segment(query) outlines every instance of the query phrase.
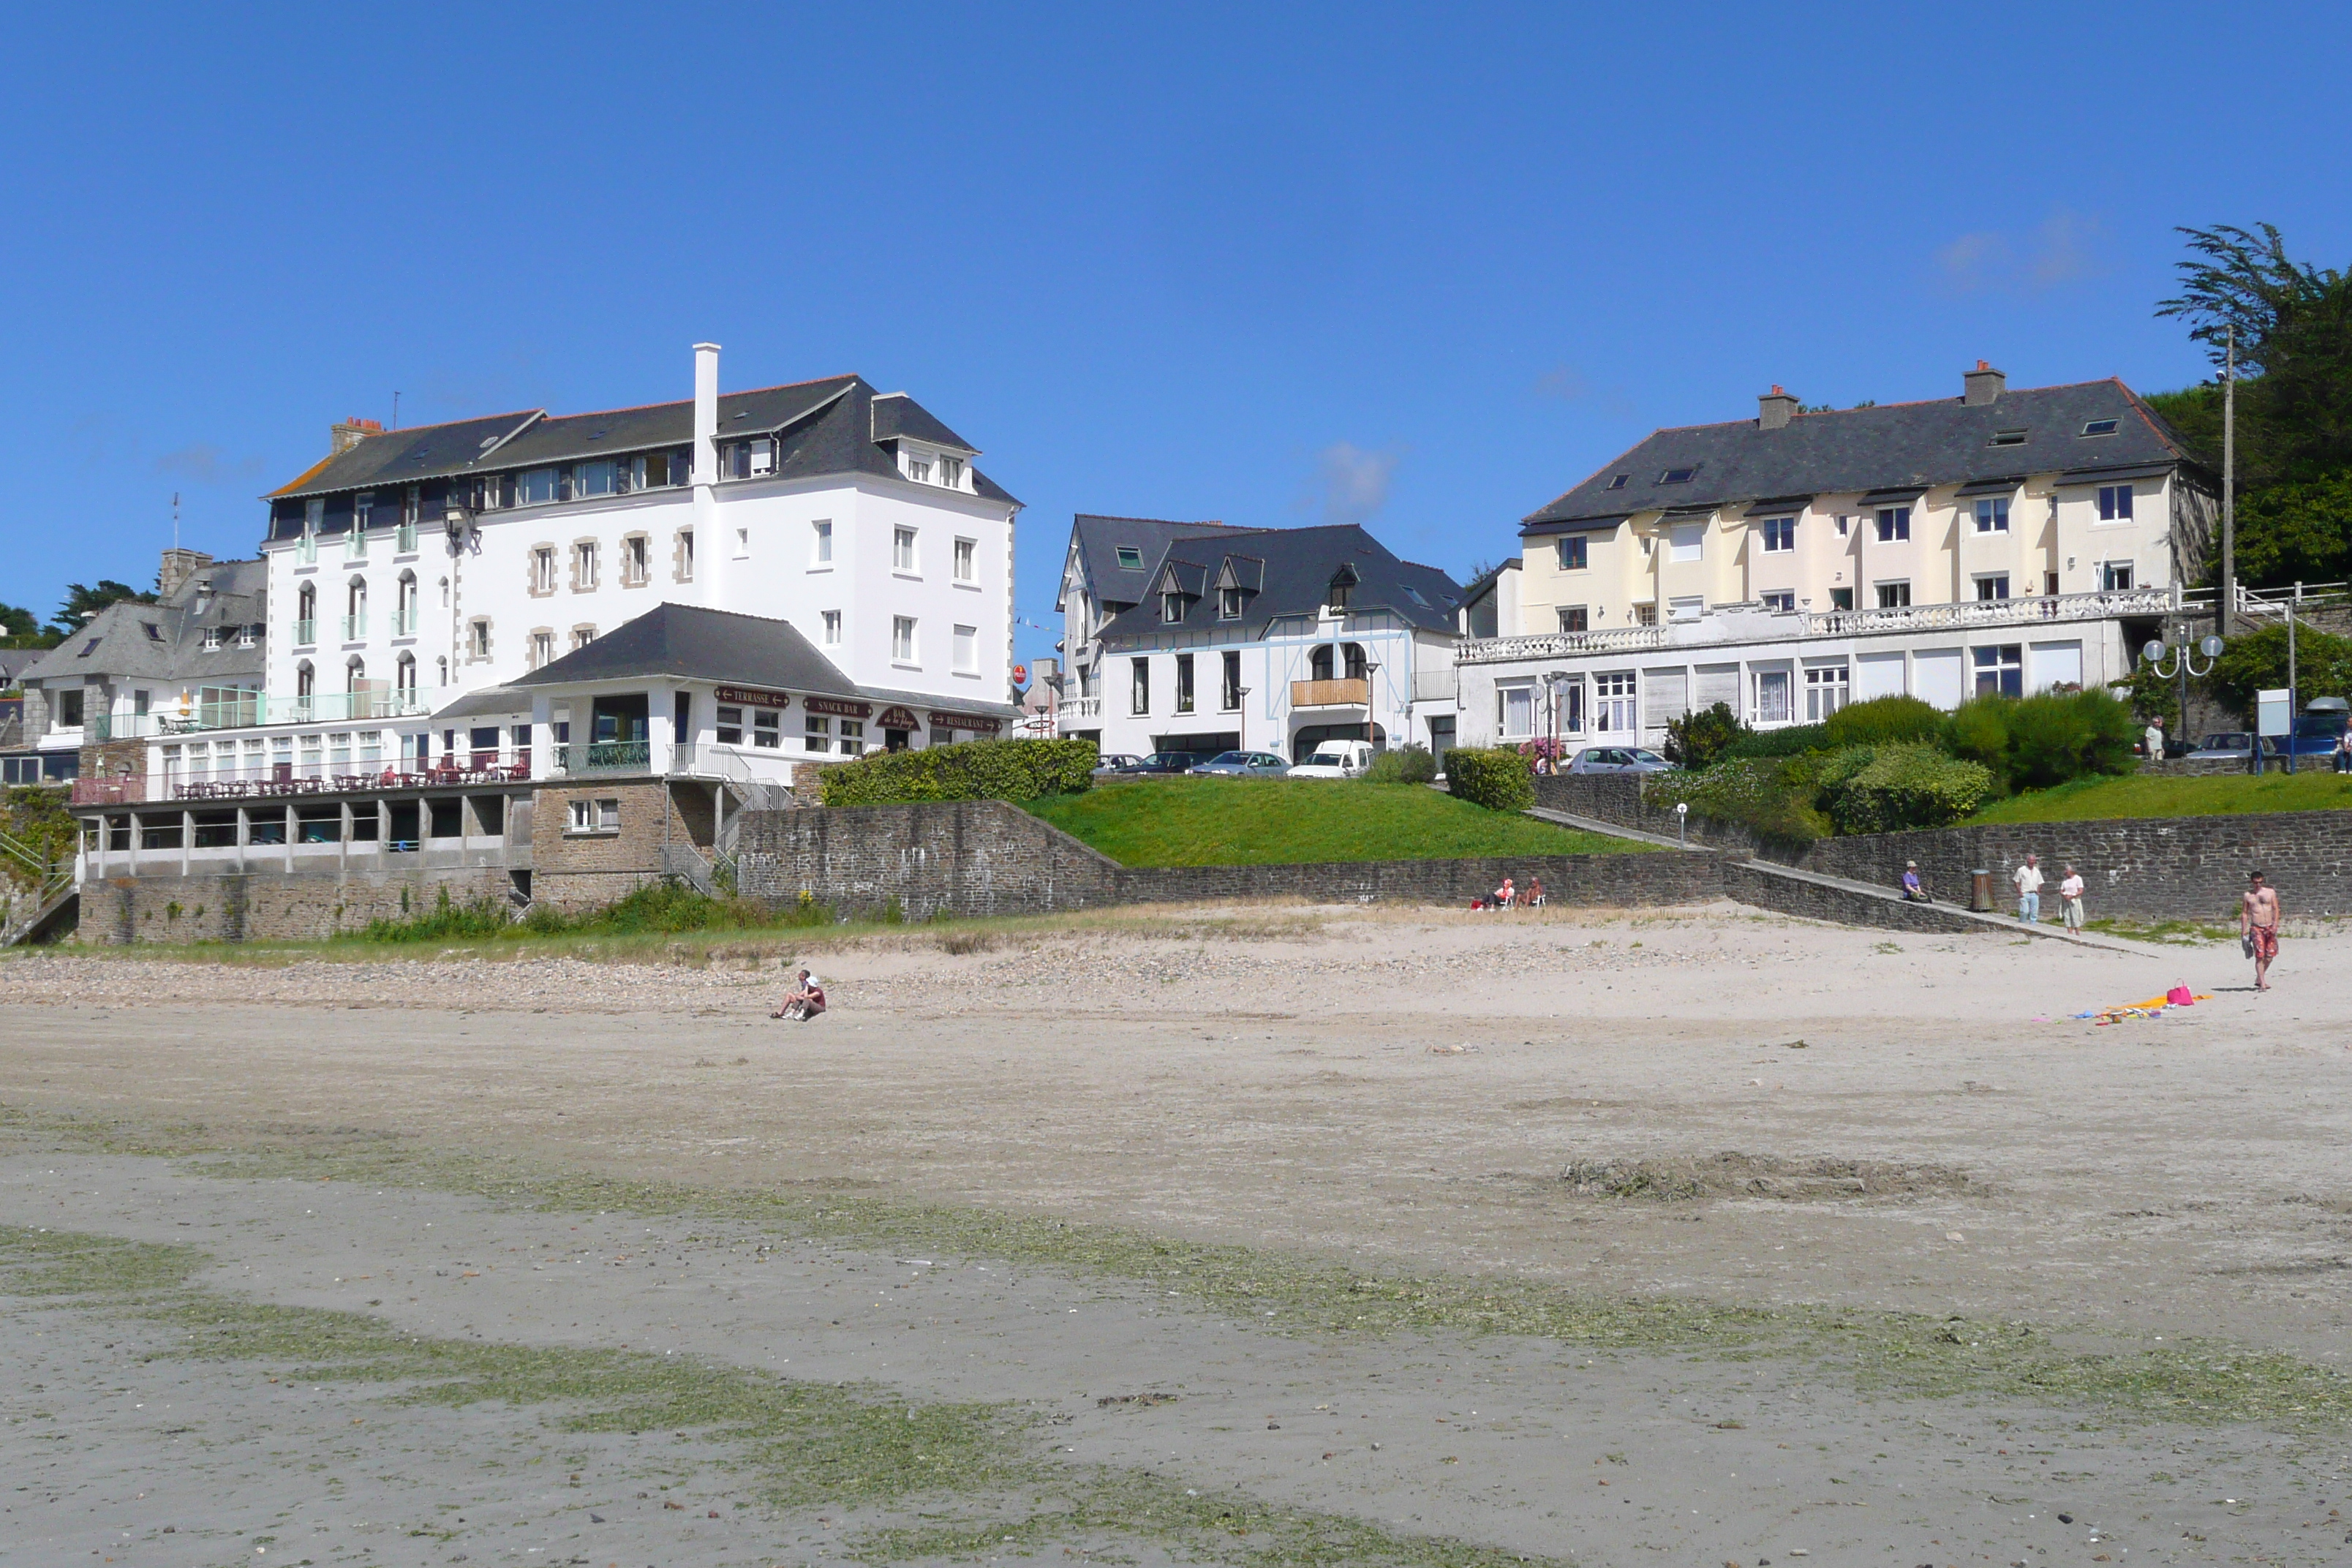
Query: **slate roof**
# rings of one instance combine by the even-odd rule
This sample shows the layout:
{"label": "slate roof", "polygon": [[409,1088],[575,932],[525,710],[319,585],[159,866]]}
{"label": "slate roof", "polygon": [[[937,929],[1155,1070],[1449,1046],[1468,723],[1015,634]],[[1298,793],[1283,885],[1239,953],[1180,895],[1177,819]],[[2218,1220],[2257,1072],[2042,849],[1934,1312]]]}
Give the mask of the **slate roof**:
{"label": "slate roof", "polygon": [[[267,563],[256,559],[214,562],[196,570],[170,597],[153,605],[123,600],[100,610],[82,629],[21,672],[26,680],[63,680],[77,684],[86,676],[205,685],[257,684],[264,672],[264,647],[259,640],[248,647],[236,647],[236,628],[266,624]],[[208,651],[203,646],[205,631],[221,629],[221,647]],[[209,581],[212,591],[199,610],[200,585]]]}
{"label": "slate roof", "polygon": [[788,621],[665,602],[580,647],[508,684],[520,688],[574,684],[653,676],[717,680],[791,691],[851,697],[861,695],[858,689]]}
{"label": "slate roof", "polygon": [[[1105,605],[1140,604],[1154,569],[1170,544],[1179,540],[1245,531],[1217,521],[1189,521],[1078,514],[1073,520],[1073,539],[1097,602]],[[1133,569],[1120,565],[1117,555],[1120,545],[1137,550],[1142,564]]]}
{"label": "slate roof", "polygon": [[[1180,634],[1228,630],[1250,638],[1265,636],[1270,623],[1280,616],[1316,616],[1334,575],[1350,566],[1358,579],[1351,595],[1351,613],[1383,610],[1421,629],[1452,633],[1463,590],[1443,571],[1398,559],[1361,527],[1350,524],[1271,530],[1227,530],[1175,540],[1146,575],[1146,593],[1134,606],[1112,618],[1098,634],[1106,644]],[[1240,622],[1219,621],[1216,584],[1227,560],[1262,567],[1262,588],[1245,598]],[[1171,568],[1189,596],[1197,582],[1205,587],[1197,598],[1188,598],[1181,622],[1163,622],[1157,584]]]}
{"label": "slate roof", "polygon": [[[539,409],[387,432],[364,437],[346,451],[330,457],[265,499],[277,500],[324,496],[487,473],[500,473],[692,445],[694,404],[689,400],[559,416]],[[783,437],[778,478],[853,473],[895,478],[898,472],[890,443],[904,435],[971,454],[976,450],[904,394],[878,395],[861,377],[852,374],[789,385],[721,395],[718,400],[718,440],[761,435]],[[1009,503],[1015,500],[975,468],[972,480],[980,496]],[[278,536],[286,536],[289,520],[279,520]]]}
{"label": "slate roof", "polygon": [[[1972,407],[1957,398],[1794,416],[1782,429],[1764,429],[1757,419],[1658,430],[1581,483],[1523,520],[1522,534],[1538,534],[1666,508],[1705,510],[1757,500],[2022,479],[2032,474],[2091,475],[2101,470],[2155,469],[2193,462],[2178,435],[2119,379],[2003,392],[1991,403]],[[2086,424],[2109,417],[2118,422],[2115,435],[2084,437]],[[1685,468],[1696,470],[1686,482],[1661,483],[1664,472]],[[2018,444],[1994,446],[1996,433],[2024,432]],[[1608,488],[1621,473],[1627,478],[1622,489]]]}

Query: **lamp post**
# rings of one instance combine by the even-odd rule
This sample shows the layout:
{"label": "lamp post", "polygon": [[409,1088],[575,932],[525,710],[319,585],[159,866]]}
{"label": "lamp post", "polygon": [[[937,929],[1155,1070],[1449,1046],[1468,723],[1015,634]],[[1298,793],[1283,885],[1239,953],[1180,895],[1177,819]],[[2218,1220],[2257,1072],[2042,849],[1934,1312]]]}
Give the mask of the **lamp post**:
{"label": "lamp post", "polygon": [[1561,747],[1562,694],[1570,677],[1566,671],[1553,669],[1544,676],[1551,719],[1550,726],[1551,744],[1548,764],[1554,774],[1559,771]]}
{"label": "lamp post", "polygon": [[[2221,637],[2208,634],[2193,652],[2185,641],[2170,650],[2161,639],[2152,639],[2141,649],[2144,659],[2159,679],[2179,679],[2179,721],[2185,737],[2188,727],[2187,695],[2189,679],[2192,676],[2201,678],[2210,673],[2225,647]],[[2205,662],[2201,669],[2194,665],[2195,653],[2202,653]],[[2259,736],[2254,748],[2259,753]]]}
{"label": "lamp post", "polygon": [[1376,739],[1377,725],[1374,715],[1374,678],[1381,666],[1381,662],[1367,658],[1364,664],[1366,689],[1366,742],[1378,749]]}

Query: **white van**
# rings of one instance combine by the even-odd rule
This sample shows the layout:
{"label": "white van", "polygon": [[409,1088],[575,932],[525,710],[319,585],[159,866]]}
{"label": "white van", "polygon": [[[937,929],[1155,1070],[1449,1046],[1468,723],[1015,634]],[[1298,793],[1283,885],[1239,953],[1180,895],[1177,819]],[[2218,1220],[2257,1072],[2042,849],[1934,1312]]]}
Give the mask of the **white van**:
{"label": "white van", "polygon": [[1359,740],[1328,740],[1319,743],[1307,761],[1291,768],[1286,775],[1292,778],[1337,779],[1360,778],[1369,769],[1375,752],[1370,742]]}

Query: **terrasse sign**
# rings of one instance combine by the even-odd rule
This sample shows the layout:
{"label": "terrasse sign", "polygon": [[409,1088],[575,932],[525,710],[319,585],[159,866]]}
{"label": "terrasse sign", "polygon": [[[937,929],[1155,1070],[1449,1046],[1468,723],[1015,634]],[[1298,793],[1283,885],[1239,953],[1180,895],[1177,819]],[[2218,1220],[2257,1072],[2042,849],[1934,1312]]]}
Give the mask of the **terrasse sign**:
{"label": "terrasse sign", "polygon": [[791,700],[787,694],[761,689],[722,685],[715,688],[715,700],[722,704],[781,710],[789,707]]}

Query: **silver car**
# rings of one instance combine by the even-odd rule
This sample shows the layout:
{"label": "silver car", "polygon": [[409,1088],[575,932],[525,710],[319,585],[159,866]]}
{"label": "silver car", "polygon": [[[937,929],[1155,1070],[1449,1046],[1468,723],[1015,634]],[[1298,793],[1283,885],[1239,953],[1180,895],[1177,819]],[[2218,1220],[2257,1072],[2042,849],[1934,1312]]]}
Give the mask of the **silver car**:
{"label": "silver car", "polygon": [[1572,757],[1567,770],[1570,774],[1643,773],[1668,771],[1674,766],[1658,753],[1640,747],[1588,747]]}
{"label": "silver car", "polygon": [[1093,773],[1097,777],[1135,771],[1142,762],[1142,758],[1133,754],[1120,753],[1102,753]]}
{"label": "silver car", "polygon": [[1287,763],[1280,756],[1271,752],[1236,750],[1223,752],[1207,762],[1194,766],[1189,772],[1196,775],[1242,776],[1259,778],[1283,777],[1290,771]]}

